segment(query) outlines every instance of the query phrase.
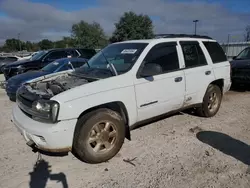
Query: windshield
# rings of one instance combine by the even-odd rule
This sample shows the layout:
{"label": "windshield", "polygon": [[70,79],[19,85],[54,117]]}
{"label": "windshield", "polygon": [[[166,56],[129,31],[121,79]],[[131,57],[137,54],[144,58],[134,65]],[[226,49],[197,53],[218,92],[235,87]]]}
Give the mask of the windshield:
{"label": "windshield", "polygon": [[88,71],[85,69],[103,69],[110,70],[111,68],[110,69],[109,63],[114,65],[115,68],[118,74],[121,74],[127,72],[134,64],[142,52],[148,44],[149,43],[119,43],[115,44],[112,44],[100,51],[95,55],[87,62],[89,63],[84,65],[79,69],[82,69],[82,71]]}
{"label": "windshield", "polygon": [[51,73],[55,71],[63,65],[65,64],[66,60],[58,60],[56,61],[55,61],[51,63],[50,63],[41,69],[42,71],[46,72],[50,72]]}
{"label": "windshield", "polygon": [[38,60],[49,51],[40,51],[38,52],[33,56],[29,59],[31,60]]}
{"label": "windshield", "polygon": [[240,53],[235,59],[250,59],[250,48],[247,48],[245,49],[241,52]]}

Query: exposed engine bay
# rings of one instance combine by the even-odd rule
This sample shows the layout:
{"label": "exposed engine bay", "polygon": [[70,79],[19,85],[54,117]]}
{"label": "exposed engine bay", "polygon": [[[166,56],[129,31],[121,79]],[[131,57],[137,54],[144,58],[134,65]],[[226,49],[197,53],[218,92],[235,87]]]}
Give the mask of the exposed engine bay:
{"label": "exposed engine bay", "polygon": [[95,81],[92,79],[88,79],[74,75],[70,74],[64,74],[55,78],[51,78],[40,81],[34,82],[32,82],[28,84],[26,84],[26,89],[30,92],[38,95],[42,95],[42,98],[44,98],[48,99],[62,92],[73,88],[90,82]]}

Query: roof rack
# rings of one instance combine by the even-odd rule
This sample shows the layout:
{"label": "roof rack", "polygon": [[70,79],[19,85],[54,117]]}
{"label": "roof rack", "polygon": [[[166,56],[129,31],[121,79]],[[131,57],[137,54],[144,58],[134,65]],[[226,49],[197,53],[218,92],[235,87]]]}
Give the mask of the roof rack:
{"label": "roof rack", "polygon": [[211,37],[207,36],[198,35],[182,34],[156,34],[154,38],[197,38],[208,39],[212,39]]}

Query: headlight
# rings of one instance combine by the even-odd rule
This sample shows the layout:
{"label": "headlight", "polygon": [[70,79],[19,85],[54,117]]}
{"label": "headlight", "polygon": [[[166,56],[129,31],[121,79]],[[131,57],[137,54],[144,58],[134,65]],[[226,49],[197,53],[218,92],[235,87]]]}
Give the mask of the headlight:
{"label": "headlight", "polygon": [[59,103],[55,101],[49,100],[40,100],[33,102],[32,107],[32,108],[34,111],[38,112],[38,118],[40,118],[50,120],[53,122],[56,122],[57,120],[59,109]]}

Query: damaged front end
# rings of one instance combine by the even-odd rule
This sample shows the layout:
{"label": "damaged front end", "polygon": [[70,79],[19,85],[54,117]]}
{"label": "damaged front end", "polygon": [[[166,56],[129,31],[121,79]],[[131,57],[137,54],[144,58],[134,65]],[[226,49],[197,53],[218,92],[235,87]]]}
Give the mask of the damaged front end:
{"label": "damaged front end", "polygon": [[87,83],[89,82],[87,79],[73,75],[74,74],[64,74],[59,76],[58,76],[30,83],[25,85],[25,86],[29,92],[36,94],[45,99],[49,99],[58,94],[62,92],[73,88]]}
{"label": "damaged front end", "polygon": [[17,92],[17,99],[16,101],[19,107],[26,115],[35,120],[43,122],[54,123],[58,121],[57,119],[59,111],[60,105],[57,101],[51,100],[52,97],[60,93],[73,88],[87,83],[94,80],[88,80],[82,77],[77,76],[72,74],[62,74],[64,75],[59,75],[45,79],[27,83],[20,87]]}

